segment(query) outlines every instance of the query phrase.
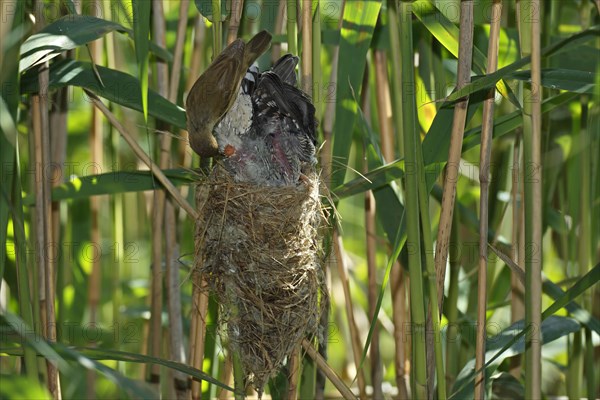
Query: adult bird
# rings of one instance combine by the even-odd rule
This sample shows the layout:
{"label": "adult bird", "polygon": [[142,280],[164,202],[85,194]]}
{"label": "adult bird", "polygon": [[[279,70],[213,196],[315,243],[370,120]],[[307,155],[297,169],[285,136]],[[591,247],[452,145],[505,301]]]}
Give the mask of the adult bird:
{"label": "adult bird", "polygon": [[259,56],[263,54],[270,46],[271,36],[267,31],[261,31],[246,44],[242,39],[237,39],[225,48],[213,61],[204,73],[200,76],[191,89],[186,100],[187,123],[190,147],[201,157],[212,157],[218,155],[218,146],[212,133],[215,126],[231,108],[237,97],[241,82],[247,70]]}

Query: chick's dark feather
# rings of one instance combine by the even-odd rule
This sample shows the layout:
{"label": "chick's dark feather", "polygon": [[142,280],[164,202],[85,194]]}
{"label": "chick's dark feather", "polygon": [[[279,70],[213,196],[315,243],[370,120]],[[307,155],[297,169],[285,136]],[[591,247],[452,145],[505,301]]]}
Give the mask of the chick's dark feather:
{"label": "chick's dark feather", "polygon": [[[261,75],[254,97],[259,116],[266,114],[274,114],[280,117],[286,117],[299,126],[301,133],[308,135],[312,142],[316,145],[316,126],[314,114],[315,110],[309,98],[300,90],[293,86],[282,82],[281,78],[271,70]],[[263,120],[264,125],[269,123]]]}
{"label": "chick's dark feather", "polygon": [[299,61],[299,58],[290,54],[286,54],[279,59],[272,67],[272,72],[276,74],[283,82],[295,87],[297,84],[297,79],[295,69]]}

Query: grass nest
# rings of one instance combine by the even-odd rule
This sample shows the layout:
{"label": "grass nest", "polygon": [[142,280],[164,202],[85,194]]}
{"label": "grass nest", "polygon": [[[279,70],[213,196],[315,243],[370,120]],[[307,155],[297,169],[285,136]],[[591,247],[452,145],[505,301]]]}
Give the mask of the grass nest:
{"label": "grass nest", "polygon": [[207,178],[198,185],[196,199],[199,215],[196,227],[196,266],[220,304],[219,330],[221,337],[225,334],[231,350],[238,355],[245,378],[244,386],[252,385],[260,394],[267,380],[275,375],[304,337],[316,334],[324,295],[322,265],[323,256],[320,235],[326,219],[321,207],[319,192],[319,176],[315,173],[308,175],[306,180],[295,187],[267,187],[235,182],[222,167],[217,166]]}

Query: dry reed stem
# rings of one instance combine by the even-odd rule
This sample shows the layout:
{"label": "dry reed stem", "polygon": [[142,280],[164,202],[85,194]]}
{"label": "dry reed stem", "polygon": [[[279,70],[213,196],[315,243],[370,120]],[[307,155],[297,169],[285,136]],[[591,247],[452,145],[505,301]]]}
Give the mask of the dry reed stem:
{"label": "dry reed stem", "polygon": [[[202,17],[199,13],[194,20],[194,35],[193,39],[191,61],[185,86],[185,92],[187,96],[196,79],[200,74],[200,64],[203,45],[204,33]],[[180,130],[180,138],[177,153],[177,159],[180,165],[184,168],[191,168],[192,162],[192,152],[189,146],[189,136],[187,130]],[[180,187],[180,193],[183,198],[187,198],[190,189],[190,185],[184,185]],[[180,208],[178,218],[181,222],[185,216]]]}
{"label": "dry reed stem", "polygon": [[[190,345],[191,350],[190,359],[190,365],[194,368],[202,370],[202,366],[204,354],[206,331],[206,319],[209,299],[207,289],[207,283],[199,272],[194,271],[192,275],[193,290],[192,297],[192,311]],[[191,398],[195,400],[201,398],[201,382],[193,379],[191,390]]]}
{"label": "dry reed stem", "polygon": [[[163,227],[165,215],[166,194],[161,189],[153,192],[152,215],[152,230],[151,234],[152,246],[152,263],[150,299],[150,334],[149,353],[153,356],[158,357],[162,356],[162,339],[163,335],[162,326],[163,280],[163,266],[162,247],[164,231]],[[164,18],[163,4],[161,0],[152,0],[152,27],[154,41],[160,46],[165,47],[166,24]],[[157,90],[163,97],[168,97],[168,64],[158,57],[156,61]],[[162,134],[160,138],[159,168],[168,168],[169,162],[171,136]],[[149,381],[154,384],[158,384],[160,379],[160,366],[151,364]]]}
{"label": "dry reed stem", "polygon": [[541,111],[542,92],[541,71],[541,52],[540,27],[542,10],[540,0],[532,0],[532,9],[536,11],[538,18],[532,18],[531,25],[531,114],[531,127],[532,133],[531,160],[537,171],[535,178],[528,184],[532,184],[531,197],[531,204],[534,206],[527,210],[532,212],[528,217],[532,220],[531,233],[531,247],[537,250],[535,255],[531,254],[529,266],[530,270],[527,284],[530,300],[530,317],[526,317],[526,323],[531,324],[534,328],[531,335],[527,335],[526,344],[531,347],[531,352],[526,352],[526,396],[532,398],[541,398],[541,335],[540,330],[541,324],[542,290],[541,285],[542,279],[541,275],[542,269],[542,246],[543,220],[542,207],[544,203],[542,182],[541,127],[542,122]]}
{"label": "dry reed stem", "polygon": [[298,347],[294,349],[289,362],[289,370],[288,383],[289,381],[287,396],[287,400],[296,400],[298,393],[298,384],[300,376],[301,364],[300,348]]}
{"label": "dry reed stem", "polygon": [[[169,335],[169,358],[180,363],[186,363],[186,356],[183,341],[183,333],[181,303],[181,296],[179,280],[179,265],[177,261],[178,255],[175,251],[178,247],[176,237],[176,217],[175,210],[171,201],[167,201],[164,205],[165,209],[164,223],[165,229],[165,257],[167,274],[166,279],[166,288],[168,315],[170,324]],[[177,100],[187,25],[187,18],[189,7],[189,0],[181,0],[176,40],[173,58],[173,63],[168,87],[159,86],[161,92],[168,92],[168,99],[173,103],[177,104]],[[163,135],[160,141],[164,140],[161,161],[161,168],[171,167],[171,142],[170,135]],[[178,398],[183,398],[186,393],[187,381],[185,375],[179,372],[174,372],[174,389]],[[155,37],[159,45],[165,45],[165,36]],[[164,12],[159,15],[163,21],[160,25],[164,28]],[[168,141],[165,136],[169,136]]]}
{"label": "dry reed stem", "polygon": [[[32,96],[33,108],[33,135],[35,163],[41,167],[35,169],[35,184],[42,186],[34,188],[36,204],[35,221],[35,234],[37,246],[40,250],[38,254],[40,315],[44,336],[50,342],[56,342],[55,293],[55,255],[48,253],[50,249],[54,248],[52,220],[51,189],[50,175],[42,173],[51,162],[50,155],[50,129],[48,100],[49,74],[48,62],[44,62],[39,68],[38,80],[39,86],[39,94]],[[46,360],[47,372],[47,388],[54,399],[62,398],[58,369],[50,360]],[[35,30],[39,31],[44,27],[45,21],[40,3],[35,9]]]}
{"label": "dry reed stem", "polygon": [[169,83],[168,99],[177,105],[177,97],[182,67],[183,51],[185,44],[187,25],[187,19],[189,8],[189,0],[180,0],[179,19],[177,28],[176,39],[173,56],[173,61]]}
{"label": "dry reed stem", "polygon": [[312,34],[312,0],[302,0],[302,7],[301,11],[302,15],[302,25],[301,29],[302,39],[301,82],[301,89],[311,98],[313,93],[312,82]]}
{"label": "dry reed stem", "polygon": [[305,338],[302,342],[302,346],[310,358],[314,360],[318,367],[332,383],[346,400],[358,400],[358,397],[354,395],[350,388],[347,387],[343,381],[332,368],[328,365],[326,360],[315,350],[311,343]]}
{"label": "dry reed stem", "polygon": [[[91,262],[92,268],[89,280],[88,303],[89,301],[89,323],[93,325],[97,323],[97,309],[100,301],[101,291],[101,272],[100,257],[93,257]],[[100,112],[96,107],[92,106],[92,128],[90,134],[90,142],[92,162],[103,169],[103,146],[104,134],[102,117]],[[90,199],[90,211],[91,229],[90,238],[92,243],[99,244],[101,240],[100,215],[101,197],[93,195]],[[88,44],[89,51],[93,62],[103,59],[102,58],[104,38],[101,38]],[[87,385],[86,390],[89,398],[94,398],[96,391],[96,371],[89,370],[86,379]],[[101,17],[99,11],[100,6],[99,1],[94,0],[92,9],[95,17]],[[97,343],[93,342],[88,345],[95,347]]]}
{"label": "dry reed stem", "polygon": [[393,332],[395,347],[394,357],[395,369],[395,378],[398,389],[398,399],[408,399],[408,392],[406,376],[407,374],[405,367],[406,360],[404,328],[407,320],[406,315],[406,279],[402,267],[398,261],[395,261],[390,272],[390,282],[392,301],[392,309],[393,311],[392,318],[394,325],[394,334]]}
{"label": "dry reed stem", "polygon": [[394,144],[394,138],[392,124],[392,109],[387,68],[387,61],[386,52],[377,49],[374,53],[375,75],[375,86],[377,106],[377,114],[379,123],[381,140],[381,149],[386,162],[388,163],[395,159]]}
{"label": "dry reed stem", "polygon": [[377,281],[377,262],[376,257],[377,253],[376,244],[377,239],[376,234],[376,205],[375,198],[371,190],[365,193],[365,220],[366,246],[368,273],[368,304],[369,318],[375,326],[372,334],[370,346],[371,382],[373,389],[373,398],[383,398],[382,384],[383,380],[382,362],[379,345],[379,322],[375,315],[379,288]]}
{"label": "dry reed stem", "polygon": [[[50,122],[50,159],[53,165],[66,165],[66,156],[68,136],[67,133],[67,125],[68,99],[70,88],[65,87],[57,89],[53,97],[49,118]],[[51,230],[52,238],[58,240],[61,236],[61,203],[57,201],[52,201],[52,211]],[[65,181],[65,177],[58,179],[52,179],[52,188],[56,187],[60,185]],[[74,56],[74,51],[68,51],[67,57]],[[56,265],[55,272],[55,276],[58,276],[59,265]],[[55,288],[55,292],[58,290],[62,291],[62,288]]]}
{"label": "dry reed stem", "polygon": [[[520,260],[520,248],[519,244],[521,240],[523,230],[520,230],[521,222],[521,210],[523,207],[520,187],[519,168],[514,168],[512,176],[512,185],[511,189],[512,205],[512,237],[511,258],[519,263],[523,265]],[[511,324],[519,320],[524,318],[524,288],[515,273],[511,273]],[[521,373],[521,356],[518,355],[511,358],[510,370],[509,371],[515,378],[520,379]],[[520,155],[520,130],[516,134],[513,150],[513,165],[519,165]]]}
{"label": "dry reed stem", "polygon": [[[181,304],[181,298],[178,256],[176,238],[176,229],[175,212],[172,202],[166,202],[165,207],[165,218],[164,222],[165,230],[165,240],[166,280],[165,285],[166,289],[169,324],[168,336],[169,342],[169,356],[171,360],[184,364],[186,363],[186,353],[183,341],[183,330]],[[178,399],[184,398],[187,390],[187,379],[186,375],[179,371],[173,371],[174,385],[174,389]]]}
{"label": "dry reed stem", "polygon": [[238,32],[241,21],[241,19],[243,8],[243,0],[231,0],[231,13],[229,21],[227,41],[227,45],[231,44],[238,36]]}
{"label": "dry reed stem", "polygon": [[[41,186],[34,189],[36,205],[35,220],[35,235],[39,250],[36,262],[38,266],[40,319],[43,335],[50,342],[56,342],[56,326],[54,312],[54,281],[53,264],[54,256],[49,253],[53,242],[51,236],[52,231],[51,220],[50,184],[48,175],[42,173],[44,168],[35,168],[35,182]],[[35,164],[43,166],[49,164],[49,156],[48,137],[49,133],[47,96],[48,80],[48,73],[47,62],[40,69],[39,77],[40,93],[32,97],[33,107],[33,137]],[[47,387],[53,399],[60,399],[61,395],[58,371],[57,367],[46,359],[47,373]]]}
{"label": "dry reed stem", "polygon": [[[161,357],[162,319],[162,300],[163,296],[162,289],[162,241],[165,197],[167,196],[161,189],[154,192],[152,207],[152,229],[151,233],[152,251],[150,302],[149,338],[148,349],[149,354],[155,357]],[[150,371],[148,376],[149,382],[158,385],[160,378],[160,365],[153,364],[148,366]]]}
{"label": "dry reed stem", "polygon": [[187,212],[190,217],[196,219],[198,215],[197,211],[184,199],[176,188],[169,180],[160,169],[150,158],[127,131],[114,115],[99,99],[94,93],[86,90],[85,92],[91,101],[99,108],[109,121],[119,132],[139,159],[149,167],[150,171],[165,188],[168,192],[179,205],[182,208]]}
{"label": "dry reed stem", "polygon": [[[476,344],[476,357],[475,370],[480,371],[475,377],[474,395],[476,400],[483,400],[485,396],[485,371],[483,367],[485,360],[486,326],[487,291],[487,270],[488,266],[487,259],[487,236],[489,221],[489,193],[490,163],[493,127],[495,88],[491,88],[484,103],[480,155],[480,171],[479,175],[480,185],[480,210],[479,233],[479,265],[478,274]],[[502,4],[501,0],[495,0],[492,6],[491,23],[488,51],[488,58],[486,71],[489,75],[497,70],[498,49]]]}
{"label": "dry reed stem", "polygon": [[[274,32],[273,30],[274,35],[278,35],[283,33],[283,24],[285,13],[286,1],[280,1],[278,7],[277,15],[275,20],[274,27]],[[271,63],[273,64],[280,58],[281,54],[281,44],[277,43],[273,43],[271,50],[272,55],[271,58]]]}
{"label": "dry reed stem", "polygon": [[366,393],[366,384],[363,370],[359,369],[361,357],[361,346],[359,333],[354,316],[352,297],[350,293],[349,281],[347,273],[347,266],[345,260],[345,253],[341,237],[337,231],[333,232],[333,243],[337,261],[338,273],[343,289],[345,301],[345,309],[348,322],[351,339],[351,345],[354,363],[357,369],[357,381],[359,388],[360,397],[365,399]]}
{"label": "dry reed stem", "polygon": [[[229,385],[231,381],[233,369],[233,365],[232,361],[231,354],[228,354],[225,360],[220,378],[220,381]],[[217,392],[217,396],[219,400],[227,400],[228,396],[228,392],[222,388],[218,388]]]}
{"label": "dry reed stem", "polygon": [[[438,287],[438,293],[444,293],[444,285],[449,243],[456,192],[456,174],[445,173],[444,180],[441,211],[435,255],[435,265]],[[460,89],[470,82],[473,42],[473,0],[468,0],[461,1],[460,24],[459,52],[456,90]],[[468,103],[468,97],[456,103],[455,107],[446,172],[450,168],[457,173],[460,161]],[[438,311],[442,312],[443,295],[438,298]]]}

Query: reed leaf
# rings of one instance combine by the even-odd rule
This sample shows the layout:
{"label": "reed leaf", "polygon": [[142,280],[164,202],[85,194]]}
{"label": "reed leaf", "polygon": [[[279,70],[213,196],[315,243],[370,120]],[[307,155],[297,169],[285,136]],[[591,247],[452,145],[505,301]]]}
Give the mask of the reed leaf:
{"label": "reed leaf", "polygon": [[[53,89],[70,85],[85,88],[110,101],[141,112],[143,111],[142,106],[141,85],[139,80],[126,73],[97,65],[97,70],[105,85],[101,86],[97,81],[90,63],[66,59],[53,64],[50,69],[49,88]],[[186,122],[185,111],[154,91],[149,88],[148,93],[148,111],[149,115],[182,129],[186,129]],[[34,72],[23,75],[21,90],[25,93],[36,93],[39,89]]]}
{"label": "reed leaf", "polygon": [[[353,92],[360,93],[365,64],[361,62],[357,64],[353,60],[364,60],[370,45],[381,6],[381,1],[372,0],[368,1],[349,2],[345,5],[339,47],[339,57],[337,78],[335,118],[333,141],[333,159],[343,164],[347,163],[353,138],[354,126],[357,113],[357,105],[353,98]],[[335,187],[343,183],[346,172],[345,168],[333,168],[330,186]]]}

